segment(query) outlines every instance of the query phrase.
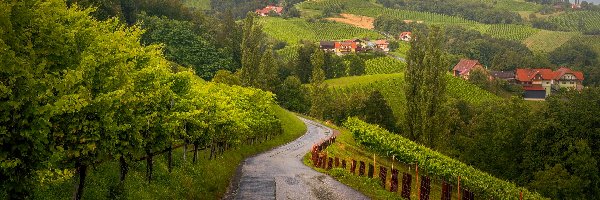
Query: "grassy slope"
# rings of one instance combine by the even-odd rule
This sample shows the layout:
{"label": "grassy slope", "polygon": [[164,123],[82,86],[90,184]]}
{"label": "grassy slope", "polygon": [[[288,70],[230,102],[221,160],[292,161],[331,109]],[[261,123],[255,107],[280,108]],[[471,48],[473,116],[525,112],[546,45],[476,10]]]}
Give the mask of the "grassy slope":
{"label": "grassy slope", "polygon": [[[145,174],[145,162],[134,163],[131,167],[126,182],[126,199],[220,199],[225,192],[238,164],[247,157],[265,151],[293,140],[305,133],[306,127],[295,115],[277,106],[277,115],[281,119],[284,130],[283,134],[263,143],[252,145],[241,145],[236,149],[227,151],[221,156],[214,160],[207,160],[209,152],[205,150],[199,153],[198,163],[191,164],[192,154],[188,153],[188,163],[182,163],[182,149],[177,149],[173,156],[173,172],[168,174],[165,156],[157,156],[155,162],[155,180],[149,184],[144,180]],[[90,170],[83,199],[111,199],[107,197],[109,188],[118,182],[119,167],[117,162],[108,162]],[[34,193],[36,199],[65,199],[70,198],[73,186],[73,180],[59,184],[38,188]]]}
{"label": "grassy slope", "polygon": [[[412,188],[411,199],[418,199],[417,192],[414,166],[407,165],[399,162],[394,162],[394,169],[399,169],[399,188],[397,193],[389,192],[391,176],[392,159],[389,157],[382,157],[358,144],[357,144],[352,135],[347,129],[329,125],[329,126],[342,132],[336,140],[335,144],[327,148],[328,157],[338,157],[347,161],[347,166],[345,170],[339,168],[329,171],[321,169],[315,169],[318,171],[329,174],[337,180],[357,190],[373,199],[400,199],[402,173],[408,173],[412,175]],[[374,154],[377,167],[382,165],[388,168],[387,180],[385,189],[380,185],[379,172],[379,168],[376,167],[373,180],[367,177],[361,177],[357,176],[358,172],[358,166],[356,170],[356,175],[353,175],[349,172],[351,159],[359,161],[364,161],[367,166],[370,162],[372,165]],[[431,187],[430,199],[441,199],[441,181],[432,178]],[[304,161],[306,165],[313,167],[308,153],[305,157]],[[453,199],[457,198],[455,190],[453,194]]]}

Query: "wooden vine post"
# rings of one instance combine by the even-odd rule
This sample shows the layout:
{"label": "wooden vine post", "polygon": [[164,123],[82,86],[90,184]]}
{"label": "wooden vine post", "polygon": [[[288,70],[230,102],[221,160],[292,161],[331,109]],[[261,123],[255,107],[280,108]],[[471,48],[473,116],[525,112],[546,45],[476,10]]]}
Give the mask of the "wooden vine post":
{"label": "wooden vine post", "polygon": [[460,176],[458,176],[458,185],[457,183],[458,186],[458,190],[457,188],[458,194],[457,192],[458,196],[457,194],[459,200],[460,198],[461,200],[460,187]]}
{"label": "wooden vine post", "polygon": [[[416,170],[415,168],[416,172],[416,184],[419,184],[419,180],[418,167],[418,162],[416,162]],[[421,196],[420,195],[420,188],[421,187],[417,186],[417,197]]]}

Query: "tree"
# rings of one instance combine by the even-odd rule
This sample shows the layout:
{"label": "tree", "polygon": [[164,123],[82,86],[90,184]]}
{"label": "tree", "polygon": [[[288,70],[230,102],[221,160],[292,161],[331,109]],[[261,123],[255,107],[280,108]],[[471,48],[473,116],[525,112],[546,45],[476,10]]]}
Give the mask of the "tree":
{"label": "tree", "polygon": [[390,131],[395,132],[396,126],[396,122],[395,117],[391,108],[387,103],[382,94],[378,91],[375,91],[370,94],[368,98],[365,102],[365,121],[374,124],[378,124]]}
{"label": "tree", "polygon": [[146,30],[142,38],[142,42],[147,45],[154,44],[165,44],[164,53],[166,58],[180,65],[193,68],[198,76],[206,80],[212,79],[216,71],[223,69],[232,71],[234,70],[231,56],[230,58],[225,49],[217,48],[213,40],[204,36],[205,32],[207,32],[206,28],[188,21],[180,21],[171,19],[148,16],[143,14],[139,16],[141,27]]}
{"label": "tree", "polygon": [[362,75],[365,73],[365,69],[366,65],[363,59],[361,59],[358,55],[352,54],[353,55],[348,55],[348,75],[353,76],[357,76]]}
{"label": "tree", "polygon": [[313,55],[311,59],[311,62],[313,66],[312,74],[311,79],[311,107],[309,112],[311,116],[321,119],[323,119],[325,110],[329,102],[328,95],[328,89],[326,84],[324,84],[325,74],[322,68],[324,63],[323,56],[324,56],[322,51],[317,50]]}
{"label": "tree", "polygon": [[264,38],[264,33],[262,32],[262,28],[255,19],[257,17],[254,13],[249,13],[244,21],[243,28],[243,36],[241,44],[242,56],[242,61],[241,59],[242,66],[241,70],[240,77],[244,86],[257,86],[257,80],[258,76],[260,63],[261,48],[262,42]]}
{"label": "tree", "polygon": [[323,68],[325,72],[326,79],[337,78],[342,77],[346,75],[346,67],[344,63],[342,58],[336,55],[332,52],[325,52],[324,57],[324,66]]}
{"label": "tree", "polygon": [[408,64],[405,76],[406,84],[405,89],[406,101],[406,130],[408,137],[412,140],[420,142],[433,147],[438,138],[446,132],[446,123],[443,118],[445,115],[444,105],[446,100],[446,72],[447,68],[450,64],[445,53],[443,51],[443,37],[438,27],[432,27],[427,36],[417,32],[411,42],[411,48],[408,52],[407,62]]}
{"label": "tree", "polygon": [[490,86],[490,83],[489,76],[485,70],[483,69],[474,69],[476,70],[472,70],[469,74],[469,79],[468,81],[484,90],[489,90]]}
{"label": "tree", "polygon": [[302,85],[301,81],[295,76],[288,76],[283,82],[281,86],[278,88],[277,95],[279,104],[285,108],[293,111],[301,113],[305,113],[309,110],[310,106],[309,96],[306,92]]}
{"label": "tree", "polygon": [[241,86],[241,81],[238,76],[234,74],[229,71],[225,70],[219,70],[215,75],[212,81],[218,83],[222,83],[230,85],[236,85]]}
{"label": "tree", "polygon": [[258,88],[265,91],[269,91],[274,92],[277,85],[279,85],[280,81],[278,76],[279,68],[275,60],[272,49],[268,48],[263,54],[259,68],[258,81],[257,79],[258,84]]}
{"label": "tree", "polygon": [[306,83],[310,82],[310,79],[313,72],[312,71],[314,67],[312,66],[311,62],[311,58],[314,52],[318,49],[316,45],[314,43],[306,41],[303,41],[301,46],[298,48],[297,52],[298,56],[297,56],[295,64],[296,64],[295,71],[294,75],[298,76],[302,83]]}

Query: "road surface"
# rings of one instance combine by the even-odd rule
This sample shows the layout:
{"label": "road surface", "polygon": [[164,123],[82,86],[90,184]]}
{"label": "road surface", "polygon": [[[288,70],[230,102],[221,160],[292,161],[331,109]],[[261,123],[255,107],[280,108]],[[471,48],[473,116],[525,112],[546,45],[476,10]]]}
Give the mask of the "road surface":
{"label": "road surface", "polygon": [[237,178],[235,178],[230,192],[226,195],[225,199],[338,199],[346,200],[353,199],[369,199],[362,194],[324,174],[318,172],[303,164],[302,160],[304,155],[311,150],[312,145],[332,134],[332,130],[313,121],[302,119],[307,127],[307,133],[294,141],[287,144],[261,154],[246,159],[242,164]]}

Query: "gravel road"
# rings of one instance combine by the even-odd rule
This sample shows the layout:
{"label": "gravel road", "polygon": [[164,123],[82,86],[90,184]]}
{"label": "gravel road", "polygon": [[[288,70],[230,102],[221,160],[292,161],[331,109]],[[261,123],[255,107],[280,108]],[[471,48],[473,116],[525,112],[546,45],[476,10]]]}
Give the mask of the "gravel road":
{"label": "gravel road", "polygon": [[313,144],[325,138],[333,133],[332,130],[315,122],[301,118],[307,126],[307,133],[296,140],[287,144],[258,155],[248,158],[243,162],[238,171],[238,177],[235,178],[230,192],[226,195],[225,199],[336,199],[369,199],[366,196],[324,174],[317,172],[302,163],[302,159],[305,154],[310,151]]}

